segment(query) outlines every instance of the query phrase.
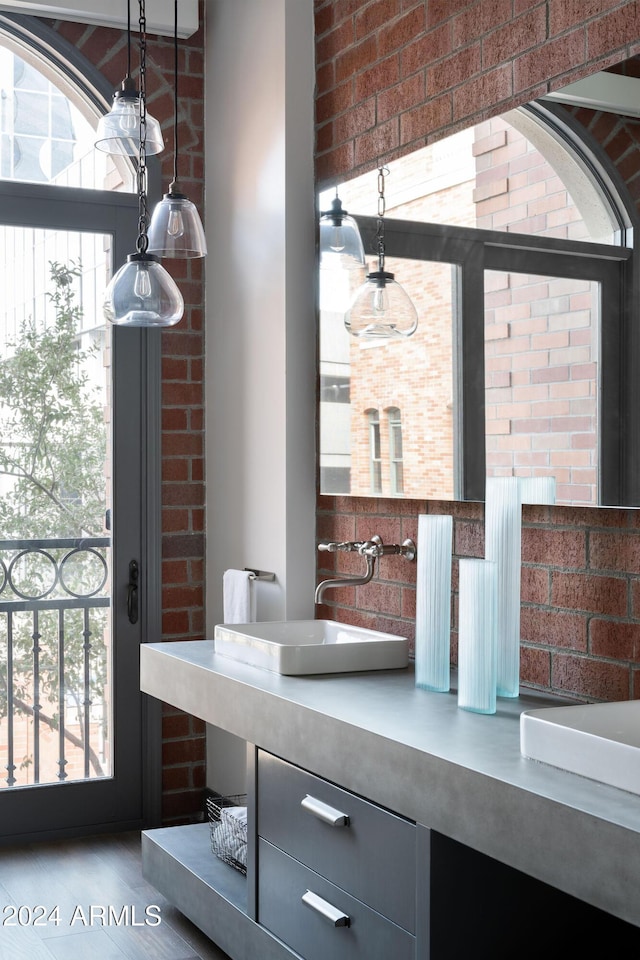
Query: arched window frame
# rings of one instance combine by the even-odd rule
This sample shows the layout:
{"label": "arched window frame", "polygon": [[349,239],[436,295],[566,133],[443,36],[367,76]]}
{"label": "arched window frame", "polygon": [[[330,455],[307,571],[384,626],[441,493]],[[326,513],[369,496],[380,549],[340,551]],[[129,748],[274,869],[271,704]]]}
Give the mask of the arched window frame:
{"label": "arched window frame", "polygon": [[[484,500],[486,475],[484,369],[478,358],[484,355],[484,269],[495,269],[563,276],[570,265],[571,275],[588,278],[598,271],[603,288],[601,343],[599,442],[599,504],[640,506],[640,378],[636,377],[640,361],[640,326],[636,318],[640,294],[639,252],[632,244],[640,219],[627,190],[599,144],[559,105],[534,103],[520,109],[548,128],[549,135],[571,152],[607,205],[616,228],[613,245],[387,218],[385,222],[386,255],[392,257],[454,264],[456,317],[454,341],[454,377],[457,400],[454,493],[455,499]],[[374,217],[355,216],[363,236],[374,236],[377,222]]]}

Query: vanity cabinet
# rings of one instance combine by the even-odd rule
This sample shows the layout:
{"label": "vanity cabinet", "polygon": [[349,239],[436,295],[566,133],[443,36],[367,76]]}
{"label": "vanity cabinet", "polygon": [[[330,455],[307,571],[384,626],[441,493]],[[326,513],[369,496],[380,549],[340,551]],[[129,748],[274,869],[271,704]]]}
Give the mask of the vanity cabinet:
{"label": "vanity cabinet", "polygon": [[502,703],[496,716],[488,717],[457,710],[456,696],[416,690],[412,670],[312,678],[283,677],[218,656],[209,642],[189,641],[143,645],[141,663],[142,690],[243,739],[248,743],[249,834],[246,878],[212,854],[207,822],[145,831],[142,838],[144,876],[234,960],[435,960],[537,958],[548,953],[591,956],[600,939],[620,955],[636,956],[640,924],[640,806],[637,796],[521,757],[519,747],[519,712],[558,704],[558,700],[529,693]]}
{"label": "vanity cabinet", "polygon": [[258,751],[257,778],[257,871],[258,875],[257,920],[307,960],[389,960],[413,960],[416,956],[416,825],[409,821],[263,751]]}
{"label": "vanity cabinet", "polygon": [[207,823],[145,831],[142,838],[143,875],[235,960],[288,960],[293,957],[320,960],[429,960],[428,940],[420,948],[418,930],[426,931],[428,864],[419,853],[429,832],[412,822],[250,744],[248,748],[248,850],[246,878],[212,854]]}

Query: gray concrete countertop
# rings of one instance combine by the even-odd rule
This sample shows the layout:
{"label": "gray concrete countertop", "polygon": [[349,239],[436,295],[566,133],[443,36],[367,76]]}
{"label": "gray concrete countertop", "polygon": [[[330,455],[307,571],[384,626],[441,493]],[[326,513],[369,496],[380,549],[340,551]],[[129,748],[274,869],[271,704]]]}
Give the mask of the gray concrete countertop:
{"label": "gray concrete countertop", "polygon": [[640,927],[640,797],[521,757],[519,746],[519,715],[524,710],[563,703],[558,699],[526,691],[515,700],[499,699],[497,714],[487,717],[458,709],[455,689],[444,695],[415,688],[413,669],[287,678],[215,654],[212,640],[146,644],[141,647],[141,690],[234,734],[323,777],[626,920]]}

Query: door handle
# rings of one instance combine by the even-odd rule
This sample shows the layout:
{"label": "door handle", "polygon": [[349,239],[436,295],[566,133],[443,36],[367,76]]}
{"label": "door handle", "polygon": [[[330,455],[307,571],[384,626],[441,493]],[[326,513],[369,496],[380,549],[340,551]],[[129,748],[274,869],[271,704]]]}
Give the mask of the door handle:
{"label": "door handle", "polygon": [[337,809],[312,796],[307,794],[300,804],[303,809],[325,823],[335,827],[346,826],[350,825],[350,819],[348,815]]}
{"label": "door handle", "polygon": [[139,577],[139,568],[138,563],[135,559],[130,561],[129,566],[129,578],[127,590],[127,611],[129,622],[135,625],[138,621]]}
{"label": "door handle", "polygon": [[335,927],[350,927],[350,917],[341,910],[308,889],[301,899],[304,904],[309,907]]}

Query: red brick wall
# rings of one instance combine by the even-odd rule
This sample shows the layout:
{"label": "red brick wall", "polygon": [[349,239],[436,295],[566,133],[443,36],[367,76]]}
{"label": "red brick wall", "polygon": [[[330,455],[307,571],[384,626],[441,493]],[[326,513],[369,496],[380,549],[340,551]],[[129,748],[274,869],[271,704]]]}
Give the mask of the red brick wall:
{"label": "red brick wall", "polygon": [[[476,123],[640,52],[640,14],[637,3],[622,0],[316,0],[317,64],[317,173],[321,186],[365,172],[472,123]],[[522,682],[579,697],[607,700],[640,697],[640,517],[635,510],[524,507],[522,599]],[[378,532],[385,541],[401,542],[407,536],[417,537],[417,516],[423,512],[453,513],[456,555],[481,557],[484,549],[483,504],[410,500],[319,497],[317,530],[319,539],[364,539]],[[365,624],[413,637],[415,613],[415,565],[398,558],[384,558],[377,579],[367,586],[328,592],[323,613],[348,622]],[[636,199],[640,196],[640,169],[614,123],[583,111],[579,118],[601,139]],[[321,554],[318,579],[335,573],[360,573],[363,563],[357,556]],[[453,658],[455,662],[457,566],[454,562]]]}
{"label": "red brick wall", "polygon": [[455,130],[504,111],[640,51],[640,13],[635,0],[397,0],[316,0],[317,120],[317,173],[321,182],[370,169]]}
{"label": "red brick wall", "polygon": [[[203,367],[204,349],[203,316],[204,294],[202,260],[166,260],[162,262],[177,281],[185,301],[185,314],[178,326],[162,331],[162,639],[201,639],[204,629],[204,438]],[[165,704],[163,720],[163,821],[169,823],[188,819],[202,811],[205,780],[205,733],[203,724]],[[204,47],[203,6],[201,2],[201,28],[194,36],[179,42],[179,172],[181,188],[203,214],[204,178]],[[161,157],[163,190],[167,191],[173,168],[173,38],[149,36],[147,56],[147,91],[149,111],[161,122],[166,147]],[[47,21],[78,49],[117,89],[126,72],[126,32],[63,21]]]}
{"label": "red brick wall", "polygon": [[[523,510],[521,613],[521,681],[525,685],[586,699],[609,700],[640,698],[640,515],[635,510],[525,506]],[[476,503],[320,497],[318,515],[318,538],[331,540],[366,539],[378,532],[385,542],[401,542],[407,537],[417,538],[418,513],[451,514],[454,518],[454,543],[452,627],[452,661],[457,663],[457,556],[484,556],[484,505]],[[414,637],[416,564],[397,557],[382,558],[376,578],[368,586],[328,591],[320,615],[409,637]],[[355,554],[322,555],[318,577],[364,573],[364,560]]]}

